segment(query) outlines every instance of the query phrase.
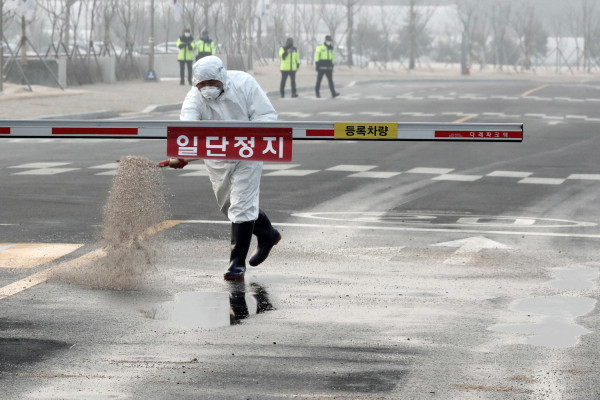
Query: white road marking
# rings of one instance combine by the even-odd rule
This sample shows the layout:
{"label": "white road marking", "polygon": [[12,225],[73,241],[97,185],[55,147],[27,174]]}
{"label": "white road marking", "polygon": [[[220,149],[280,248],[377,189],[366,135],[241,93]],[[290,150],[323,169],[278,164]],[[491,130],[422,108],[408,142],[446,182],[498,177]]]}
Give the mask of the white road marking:
{"label": "white road marking", "polygon": [[71,163],[57,162],[38,162],[34,163],[30,163],[7,167],[14,169],[28,169],[25,171],[14,173],[11,175],[53,175],[57,174],[76,170],[80,170],[82,168],[57,168],[55,167],[72,164]]}
{"label": "white road marking", "polygon": [[579,115],[566,115],[565,118],[568,119],[579,119],[583,120],[587,119],[587,116]]}
{"label": "white road marking", "polygon": [[382,172],[374,171],[364,171],[366,172],[361,172],[349,175],[348,177],[359,178],[366,178],[385,179],[393,177],[402,174],[399,172],[386,172],[380,171]]}
{"label": "white road marking", "polygon": [[340,116],[343,117],[350,116],[354,115],[352,113],[340,112],[326,111],[328,112],[321,112],[317,113],[320,115],[324,115],[336,117]]}
{"label": "white road marking", "polygon": [[99,165],[88,167],[90,169],[117,169],[119,165],[119,163],[115,162],[116,163],[111,163]]}
{"label": "white road marking", "polygon": [[34,169],[49,168],[67,165],[71,163],[59,162],[34,162],[36,163],[20,164],[22,165],[11,166],[7,168],[22,169]]}
{"label": "white road marking", "polygon": [[384,96],[374,95],[371,95],[363,97],[368,100],[392,100],[392,97]]}
{"label": "white road marking", "polygon": [[196,170],[198,171],[183,173],[178,176],[187,177],[206,176],[209,176],[208,171],[206,170]]}
{"label": "white road marking", "polygon": [[468,263],[474,255],[483,249],[510,249],[510,247],[500,243],[481,236],[473,237],[441,243],[433,244],[433,246],[452,247],[459,247],[452,256],[444,261],[444,264],[457,265],[463,265]]}
{"label": "white road marking", "polygon": [[281,116],[287,116],[301,118],[305,118],[309,117],[313,115],[312,113],[294,112],[279,112],[278,115]]}
{"label": "white road marking", "polygon": [[277,163],[276,163],[267,163],[263,164],[263,170],[284,170],[294,168],[300,166],[300,164]]}
{"label": "white road marking", "polygon": [[498,177],[517,178],[524,178],[528,177],[533,174],[531,172],[513,171],[495,171],[491,173],[486,175],[486,176],[493,177]]}
{"label": "white road marking", "polygon": [[378,166],[370,165],[340,165],[326,169],[326,171],[336,171],[355,172],[361,172],[368,171],[368,170],[376,168]]}
{"label": "white road marking", "polygon": [[105,169],[109,171],[100,172],[93,175],[106,176],[112,176],[116,175],[119,163],[115,162],[116,163],[111,163],[105,164],[89,167],[89,169]]}
{"label": "white road marking", "polygon": [[413,112],[402,112],[401,115],[411,116],[418,117],[432,117],[437,115],[435,113],[431,113]]}
{"label": "white road marking", "polygon": [[[273,222],[273,225],[277,226],[294,228],[329,229],[366,230],[400,231],[409,232],[435,232],[448,233],[500,235],[519,236],[559,237],[568,238],[576,238],[596,240],[600,240],[600,234],[587,234],[565,233],[530,231],[488,230],[467,229],[441,228],[420,228],[404,226],[400,227],[394,226],[362,225],[320,224],[286,223]],[[228,225],[232,222],[223,220],[188,220],[181,223],[202,224],[213,224]]]}
{"label": "white road marking", "polygon": [[431,95],[427,98],[438,100],[445,100],[449,101],[454,100],[457,98],[452,96],[438,95]]}
{"label": "white road marking", "polygon": [[[335,166],[322,170],[297,170],[302,164],[280,163],[267,163],[263,165],[264,176],[279,176],[300,177],[324,171],[339,171],[356,173],[347,177],[360,178],[385,179],[405,173],[439,175],[430,179],[437,181],[456,181],[471,182],[480,180],[483,176],[473,175],[451,174],[456,169],[444,168],[418,167],[405,171],[370,171],[380,166],[374,165],[348,165],[344,164]],[[95,173],[94,175],[115,176],[119,163],[110,163],[81,168],[58,168],[56,167],[72,164],[61,162],[38,162],[5,167],[11,169],[29,169],[11,174],[15,175],[46,176],[85,169],[93,170],[108,169],[107,171]],[[568,180],[577,180],[600,181],[600,174],[572,174],[565,178],[544,178],[532,177],[533,172],[521,171],[501,171],[492,171],[484,176],[488,177],[513,178],[522,178],[518,183],[527,184],[550,185],[559,185]],[[178,171],[180,176],[188,177],[201,176],[209,176],[203,163],[189,163],[184,170]],[[329,141],[311,141],[307,142],[300,142],[299,144],[308,144],[323,143]],[[343,141],[339,144],[352,144],[358,141]],[[446,112],[445,115],[459,115],[463,113]]]}
{"label": "white road marking", "polygon": [[13,175],[54,175],[62,173],[72,171],[79,170],[82,168],[43,168],[41,169],[36,169],[24,171],[16,173],[11,174]]}
{"label": "white road marking", "polygon": [[463,181],[467,182],[474,181],[481,179],[483,177],[480,175],[471,175],[451,174],[444,174],[437,177],[432,178],[432,180],[441,181]]}
{"label": "white road marking", "polygon": [[396,114],[394,113],[376,112],[361,112],[359,114],[361,115],[365,115],[375,117],[384,117],[393,116]]}
{"label": "white road marking", "polygon": [[535,184],[554,185],[558,185],[562,184],[565,180],[566,179],[550,178],[538,178],[528,177],[518,181],[518,183],[525,184]]}
{"label": "white road marking", "polygon": [[571,174],[565,179],[578,180],[600,180],[600,174]]}
{"label": "white road marking", "polygon": [[407,172],[407,173],[428,174],[446,174],[451,172],[455,170],[456,169],[440,168],[436,168],[418,167],[405,172]]}
{"label": "white road marking", "polygon": [[289,169],[287,170],[280,170],[265,174],[262,175],[265,176],[305,176],[316,173],[316,172],[320,172],[320,170],[305,170]]}

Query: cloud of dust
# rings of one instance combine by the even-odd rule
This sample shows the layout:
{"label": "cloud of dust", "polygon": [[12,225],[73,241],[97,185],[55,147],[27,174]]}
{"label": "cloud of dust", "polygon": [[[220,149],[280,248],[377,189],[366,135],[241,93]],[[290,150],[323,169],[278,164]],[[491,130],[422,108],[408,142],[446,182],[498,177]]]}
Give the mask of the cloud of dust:
{"label": "cloud of dust", "polygon": [[169,210],[163,176],[155,162],[143,157],[133,156],[125,156],[120,161],[103,213],[101,244],[106,256],[74,270],[61,274],[60,280],[99,289],[129,290],[138,288],[153,271],[156,258],[160,243],[154,234],[147,232],[153,227],[168,218]]}

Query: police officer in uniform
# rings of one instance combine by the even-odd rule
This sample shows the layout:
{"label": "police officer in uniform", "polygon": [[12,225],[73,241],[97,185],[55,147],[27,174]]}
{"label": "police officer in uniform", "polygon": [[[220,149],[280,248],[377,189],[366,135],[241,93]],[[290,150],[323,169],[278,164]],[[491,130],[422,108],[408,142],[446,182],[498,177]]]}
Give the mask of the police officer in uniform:
{"label": "police officer in uniform", "polygon": [[201,39],[198,40],[196,44],[197,55],[196,56],[196,61],[203,57],[215,54],[215,42],[209,38],[207,29],[202,31]]}
{"label": "police officer in uniform", "polygon": [[296,83],[295,76],[300,64],[299,59],[299,54],[297,48],[293,46],[293,38],[288,38],[285,45],[280,48],[279,55],[281,62],[280,66],[281,74],[280,93],[282,98],[285,97],[285,87],[288,76],[290,77],[291,85],[292,97],[298,97],[296,89]]}
{"label": "police officer in uniform", "polygon": [[180,66],[180,85],[184,85],[185,68],[187,65],[188,78],[188,82],[190,86],[192,83],[192,65],[194,61],[195,51],[195,42],[191,34],[191,29],[186,28],[181,36],[177,39],[177,46],[180,50],[179,49],[178,59]]}
{"label": "police officer in uniform", "polygon": [[333,98],[339,96],[339,93],[335,91],[333,80],[333,70],[335,62],[335,59],[331,36],[327,35],[323,44],[319,45],[316,49],[314,58],[317,72],[317,78],[315,90],[317,99],[320,97],[320,86],[324,74],[327,78],[330,90]]}

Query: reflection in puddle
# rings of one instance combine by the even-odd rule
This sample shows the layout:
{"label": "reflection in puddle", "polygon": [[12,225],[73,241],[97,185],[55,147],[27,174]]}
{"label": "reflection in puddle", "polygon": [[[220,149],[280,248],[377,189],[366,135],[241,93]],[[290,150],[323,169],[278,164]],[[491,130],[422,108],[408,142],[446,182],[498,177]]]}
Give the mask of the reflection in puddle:
{"label": "reflection in puddle", "polygon": [[150,318],[168,321],[177,326],[188,329],[211,329],[236,324],[251,315],[261,313],[273,309],[266,291],[260,284],[251,283],[246,291],[245,282],[231,282],[229,286],[229,292],[182,292],[175,295],[174,300],[160,305],[155,309],[147,313]]}
{"label": "reflection in puddle", "polygon": [[[559,348],[571,347],[576,345],[579,337],[592,332],[587,329],[575,323],[575,319],[591,312],[595,308],[596,300],[592,298],[569,296],[543,296],[545,297],[527,298],[516,301],[510,308],[514,310],[543,316],[539,323],[509,325],[505,324],[492,326],[490,329],[501,332],[531,335],[525,343],[532,345]],[[592,281],[600,275],[597,269],[582,267],[580,268],[568,268],[555,271],[556,279],[550,282],[551,287],[562,290],[580,290],[591,289],[595,286]]]}

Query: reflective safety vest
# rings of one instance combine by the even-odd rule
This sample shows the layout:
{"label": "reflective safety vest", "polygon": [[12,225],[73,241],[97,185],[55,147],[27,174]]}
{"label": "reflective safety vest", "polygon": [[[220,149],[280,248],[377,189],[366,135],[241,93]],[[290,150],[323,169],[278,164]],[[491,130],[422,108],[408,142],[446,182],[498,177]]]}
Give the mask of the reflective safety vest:
{"label": "reflective safety vest", "polygon": [[279,51],[279,56],[281,60],[280,69],[282,71],[297,71],[300,63],[299,60],[299,54],[296,48],[292,46],[292,52],[288,53],[284,47],[281,47]]}
{"label": "reflective safety vest", "polygon": [[314,59],[316,63],[317,68],[322,69],[332,69],[335,62],[335,58],[333,49],[324,44],[320,44],[316,49]]}
{"label": "reflective safety vest", "polygon": [[[178,60],[181,61],[194,61],[195,53],[195,42],[192,37],[186,38],[179,37],[177,41],[177,46],[180,50],[179,49]],[[191,49],[189,48],[187,44],[191,45]],[[179,47],[182,46],[184,47]]]}
{"label": "reflective safety vest", "polygon": [[214,55],[215,53],[215,45],[214,41],[210,40],[206,41],[206,42],[201,39],[197,41],[196,46],[197,53],[196,58],[196,60],[209,55]]}

